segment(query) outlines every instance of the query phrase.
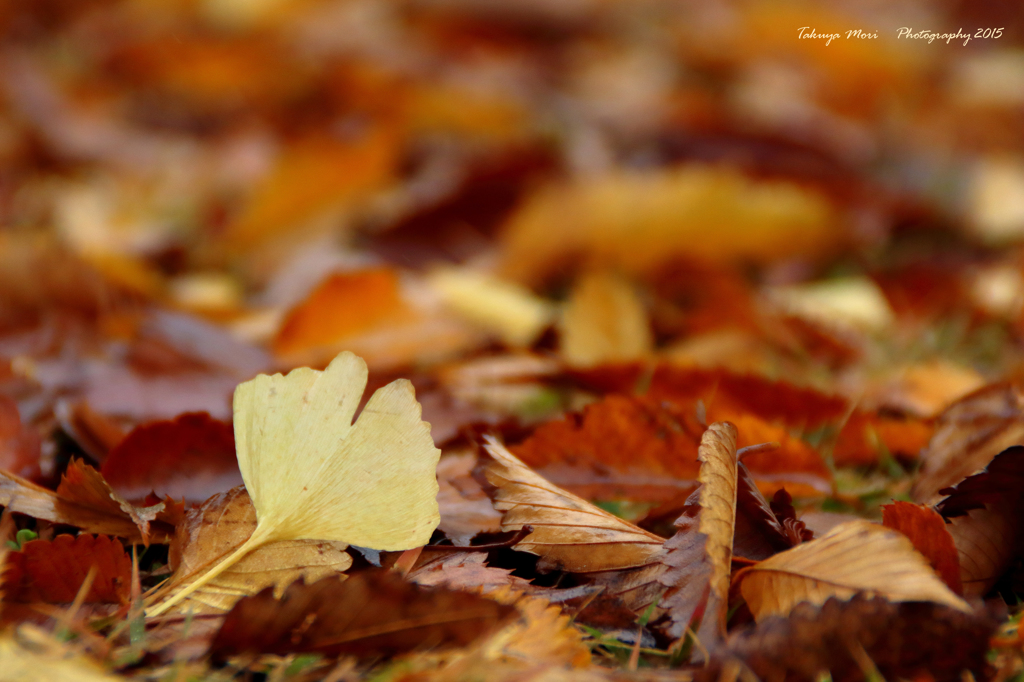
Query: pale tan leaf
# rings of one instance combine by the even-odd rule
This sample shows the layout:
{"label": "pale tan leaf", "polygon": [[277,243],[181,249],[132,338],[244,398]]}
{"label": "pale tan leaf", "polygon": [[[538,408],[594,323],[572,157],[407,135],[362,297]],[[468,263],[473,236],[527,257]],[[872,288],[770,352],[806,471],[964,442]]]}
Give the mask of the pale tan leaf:
{"label": "pale tan leaf", "polygon": [[1015,545],[1020,529],[1019,504],[996,504],[992,508],[972,509],[963,516],[950,519],[947,528],[955,546],[959,560],[959,567],[964,597],[980,597],[986,594],[1009,567],[1016,553]]}
{"label": "pale tan leaf", "polygon": [[919,477],[912,491],[915,501],[933,503],[938,500],[939,491],[958,482],[984,467],[999,453],[1007,448],[1024,442],[1024,393],[1021,386],[1013,383],[1001,382],[981,388],[953,404],[939,417],[935,431],[927,447],[921,453],[922,464]]}
{"label": "pale tan leaf", "polygon": [[492,276],[465,268],[448,267],[436,270],[428,276],[427,283],[441,297],[445,305],[463,317],[498,337],[504,342],[512,346],[529,346],[549,323],[553,316],[552,305],[520,285],[498,279]]}
{"label": "pale tan leaf", "polygon": [[586,367],[608,362],[635,360],[645,357],[653,349],[653,338],[647,314],[633,285],[621,277],[605,272],[595,272],[579,277],[563,311],[559,326],[561,337],[561,355],[569,365]]}
{"label": "pale tan leaf", "polygon": [[574,572],[585,573],[626,569],[656,563],[661,553],[663,539],[596,507],[588,502],[555,486],[531,470],[494,439],[487,437],[486,450],[494,460],[485,470],[486,478],[496,489],[493,495],[495,508],[503,512],[502,531],[517,531],[528,525],[534,529],[516,548],[542,557],[544,565]]}
{"label": "pale tan leaf", "polygon": [[407,579],[426,587],[443,586],[451,589],[466,590],[481,590],[485,591],[501,586],[511,586],[526,592],[531,586],[528,580],[512,575],[512,570],[485,565],[486,551],[448,553],[427,562],[409,574]]}
{"label": "pale tan leaf", "polygon": [[988,592],[1019,556],[1024,504],[1021,492],[1024,487],[1024,446],[1013,446],[996,455],[984,470],[961,481],[953,488],[944,490],[948,495],[935,507],[945,519],[959,558],[959,567],[965,596],[981,596]]}
{"label": "pale tan leaf", "polygon": [[863,520],[842,523],[823,537],[782,552],[738,573],[735,578],[755,619],[760,620],[773,615],[786,615],[802,600],[822,605],[831,596],[847,600],[859,592],[882,596],[891,601],[928,601],[970,612],[970,607],[944,584],[930,566],[926,558],[915,550],[909,539],[900,532]]}
{"label": "pale tan leaf", "polygon": [[62,640],[32,624],[23,624],[15,630],[9,630],[0,637],[0,659],[3,663],[1,678],[7,682],[115,682],[126,678],[108,671],[93,659]]}
{"label": "pale tan leaf", "polygon": [[[184,613],[223,613],[229,610],[239,598],[254,594],[267,587],[274,587],[274,594],[279,598],[285,587],[301,577],[309,584],[327,575],[344,572],[353,564],[345,543],[313,540],[285,540],[267,544],[257,548],[179,603],[175,610]],[[168,586],[172,589],[197,575],[246,541],[251,536],[257,525],[255,510],[244,487],[240,486],[226,492],[213,496],[200,507],[189,512],[171,544],[170,559],[174,573]]]}

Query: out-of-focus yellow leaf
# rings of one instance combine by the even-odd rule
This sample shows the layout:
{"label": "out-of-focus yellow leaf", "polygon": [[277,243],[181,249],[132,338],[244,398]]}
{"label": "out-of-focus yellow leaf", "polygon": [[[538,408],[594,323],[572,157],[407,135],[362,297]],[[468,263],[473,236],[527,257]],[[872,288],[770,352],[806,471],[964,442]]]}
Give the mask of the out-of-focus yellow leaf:
{"label": "out-of-focus yellow leaf", "polygon": [[392,176],[398,161],[399,145],[396,133],[388,127],[378,127],[354,142],[342,141],[332,136],[318,135],[297,141],[284,151],[271,175],[253,191],[250,201],[227,230],[224,238],[225,246],[243,250],[257,246],[272,238],[284,235],[288,230],[330,208],[355,200],[383,187]]}
{"label": "out-of-focus yellow leaf", "polygon": [[646,311],[635,290],[629,282],[611,273],[599,272],[582,276],[576,284],[564,309],[560,323],[562,356],[569,365],[586,367],[608,362],[627,361],[641,359],[652,351],[653,339]]}
{"label": "out-of-focus yellow leaf", "polygon": [[3,679],[12,682],[110,682],[127,679],[105,670],[96,662],[77,651],[69,644],[59,641],[49,633],[30,624],[26,624],[13,631],[0,636],[0,658],[3,662]]}
{"label": "out-of-focus yellow leaf", "polygon": [[575,259],[592,266],[617,268],[629,274],[647,272],[682,256],[714,262],[745,260],[768,262],[777,258],[814,255],[835,248],[840,238],[837,215],[828,201],[820,194],[788,182],[753,180],[734,169],[709,167],[689,167],[661,172],[625,172],[563,185],[552,185],[538,191],[510,218],[503,235],[503,273],[519,281],[539,281]]}
{"label": "out-of-focus yellow leaf", "polygon": [[848,278],[773,288],[766,292],[767,298],[786,312],[826,326],[838,325],[843,327],[875,332],[882,331],[892,324],[894,316],[882,291],[875,283],[866,278]]}
{"label": "out-of-focus yellow leaf", "polygon": [[435,271],[427,281],[441,296],[445,304],[467,319],[496,334],[505,342],[514,346],[524,346],[532,342],[550,321],[553,315],[552,306],[521,286],[465,269],[448,268]]}

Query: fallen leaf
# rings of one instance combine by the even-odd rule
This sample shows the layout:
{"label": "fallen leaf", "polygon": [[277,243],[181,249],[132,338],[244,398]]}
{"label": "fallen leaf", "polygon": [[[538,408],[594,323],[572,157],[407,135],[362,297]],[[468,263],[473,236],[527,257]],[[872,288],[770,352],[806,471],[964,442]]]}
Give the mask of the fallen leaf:
{"label": "fallen leaf", "polygon": [[938,419],[933,437],[921,455],[922,463],[918,479],[911,490],[915,501],[933,503],[941,489],[956,484],[967,476],[983,468],[1000,452],[1011,446],[1024,442],[1024,396],[1019,385],[1009,382],[1001,382],[981,388],[958,401],[945,410]]}
{"label": "fallen leaf", "polygon": [[549,324],[553,316],[553,306],[520,285],[498,279],[492,276],[465,268],[448,267],[436,270],[428,276],[427,283],[440,297],[446,306],[467,320],[490,332],[512,347],[522,347],[530,345]]}
{"label": "fallen leaf", "polygon": [[[104,479],[100,472],[78,460],[72,460],[55,492],[59,498],[58,509],[64,511],[67,503],[101,512],[113,517],[119,514],[131,520],[137,528],[143,542],[147,544],[158,541],[172,532],[183,512],[182,504],[168,499],[144,506],[133,505],[116,493]],[[114,535],[125,535],[120,533],[107,533]]]}
{"label": "fallen leaf", "polygon": [[125,429],[113,419],[92,409],[86,401],[81,401],[71,404],[67,401],[59,401],[55,404],[54,413],[62,430],[73,439],[88,457],[100,463],[104,462],[110,452],[125,436]]}
{"label": "fallen leaf", "polygon": [[284,654],[296,652],[313,652],[330,655],[347,654],[364,658],[396,655],[412,651],[444,647],[466,646],[496,628],[516,612],[515,608],[477,595],[440,588],[426,589],[405,581],[391,571],[364,571],[341,581],[330,576],[308,585],[301,580],[291,584],[280,599],[275,598],[270,589],[240,600],[227,615],[210,648],[210,654],[218,659],[248,651]]}
{"label": "fallen leaf", "polygon": [[880,453],[883,446],[890,454],[909,459],[916,459],[932,437],[934,429],[930,421],[910,418],[888,416],[857,410],[850,414],[840,430],[833,449],[833,461],[838,466],[860,466],[878,463]]}
{"label": "fallen leaf", "polygon": [[169,537],[182,511],[179,505],[165,501],[144,507],[135,507],[116,494],[105,482],[99,472],[78,460],[72,460],[56,491],[52,491],[0,470],[0,504],[11,510],[56,523],[72,525],[92,533],[117,536],[132,542],[159,542]]}
{"label": "fallen leaf", "polygon": [[486,479],[493,487],[494,508],[504,513],[501,526],[502,531],[517,531],[528,525],[534,529],[513,547],[542,557],[540,567],[582,573],[623,570],[657,563],[664,540],[629,523],[552,484],[526,466],[495,439],[487,436],[485,448],[493,461],[484,468]]}
{"label": "fallen leaf", "polygon": [[736,412],[753,414],[769,422],[780,422],[792,427],[810,429],[842,419],[849,410],[849,401],[843,397],[756,375],[735,373],[720,369],[713,370],[677,367],[667,364],[660,364],[652,368],[639,363],[606,364],[587,370],[571,370],[566,374],[583,388],[604,393],[641,393],[653,399],[673,400],[684,404],[687,400],[703,399],[707,407],[718,406]]}
{"label": "fallen leaf", "polygon": [[[697,452],[703,428],[697,416],[697,397],[686,399],[646,395],[626,396],[612,394],[584,408],[582,413],[567,413],[563,419],[542,424],[526,440],[510,448],[516,455],[555,483],[586,496],[607,498],[623,496],[654,501],[670,500],[693,487],[698,471]],[[717,400],[706,416],[716,421],[730,421],[737,425],[741,447],[772,441],[780,442],[780,448],[771,452],[752,454],[746,462],[758,482],[773,490],[784,485],[809,496],[819,495],[831,490],[831,476],[822,457],[804,442],[789,435],[782,427],[771,425],[754,415],[736,408],[718,407]]]}
{"label": "fallen leaf", "polygon": [[112,449],[100,468],[100,472],[113,489],[127,500],[142,500],[151,492],[177,499],[198,503],[219,492],[227,490],[242,482],[234,454],[234,439],[230,424],[211,418],[207,413],[186,413],[172,420],[149,423],[136,427]]}
{"label": "fallen leaf", "polygon": [[10,472],[24,478],[33,478],[41,475],[39,463],[41,440],[38,434],[28,426],[22,424],[17,404],[14,400],[4,395],[0,395],[0,469]]}
{"label": "fallen leaf", "polygon": [[583,640],[582,633],[572,626],[572,620],[556,606],[550,605],[543,598],[519,594],[513,587],[495,589],[487,595],[503,604],[515,605],[520,614],[520,620],[510,624],[487,639],[480,641],[477,649],[483,662],[512,664],[522,669],[524,662],[535,662],[570,670],[589,667],[591,662],[590,652]]}
{"label": "fallen leaf", "polygon": [[791,285],[770,287],[763,292],[766,300],[787,314],[796,316],[827,328],[834,327],[859,332],[879,333],[892,326],[893,314],[880,288],[871,280],[865,277],[851,277]]}
{"label": "fallen leaf", "polygon": [[736,520],[733,541],[733,555],[749,560],[758,561],[813,538],[813,532],[806,528],[796,517],[795,510],[791,504],[792,498],[784,488],[777,490],[771,502],[767,501],[755,484],[752,476],[743,462],[738,463],[736,506]]}
{"label": "fallen leaf", "polygon": [[443,586],[450,589],[467,591],[474,590],[485,592],[500,586],[509,586],[525,592],[530,588],[530,582],[520,577],[512,575],[512,570],[486,565],[487,552],[468,552],[447,553],[427,562],[408,574],[409,580],[425,587]]}
{"label": "fallen leaf", "polygon": [[289,311],[273,343],[274,352],[281,356],[297,356],[323,352],[336,347],[350,337],[409,316],[410,312],[401,297],[397,273],[386,267],[331,274],[322,282],[301,302]]}
{"label": "fallen leaf", "polygon": [[997,622],[984,614],[967,613],[940,604],[925,602],[893,603],[883,598],[858,594],[849,600],[833,597],[820,606],[805,602],[795,606],[787,617],[772,616],[732,635],[723,646],[714,651],[710,665],[695,674],[697,682],[713,682],[734,662],[739,662],[762,680],[815,680],[827,675],[837,682],[851,682],[867,678],[866,663],[875,666],[881,679],[932,679],[943,682],[957,682],[968,670],[978,679],[988,679],[986,655]]}
{"label": "fallen leaf", "polygon": [[947,361],[933,360],[901,368],[892,368],[894,378],[885,385],[874,399],[886,408],[901,411],[919,418],[934,418],[956,401],[981,388],[986,383],[979,373],[969,368]]}
{"label": "fallen leaf", "polygon": [[884,526],[901,532],[909,538],[917,551],[927,558],[933,569],[952,591],[960,596],[964,594],[959,560],[953,538],[943,517],[932,508],[900,501],[882,507]]}
{"label": "fallen leaf", "polygon": [[669,635],[678,640],[690,629],[707,649],[725,636],[734,531],[736,527],[737,488],[736,427],[727,423],[715,423],[703,434],[699,454],[701,465],[699,477],[698,503],[689,515],[681,516],[677,521],[677,534],[664,543],[666,552],[662,561],[668,568],[658,579],[667,589],[659,605],[667,610],[672,623],[667,629]]}
{"label": "fallen leaf", "polygon": [[431,440],[428,425],[420,420],[420,409],[408,380],[395,381],[372,394],[356,423],[352,422],[369,375],[364,361],[344,351],[322,372],[303,367],[286,375],[262,376],[238,386],[235,395],[235,438],[240,469],[259,521],[251,536],[232,553],[154,608],[150,615],[158,615],[197,590],[259,546],[281,540],[328,540],[385,550],[408,549],[426,544],[438,523],[436,468],[440,453]]}
{"label": "fallen leaf", "polygon": [[477,481],[472,478],[471,474],[477,462],[476,454],[445,455],[440,459],[437,469],[439,492],[437,498],[440,516],[438,528],[456,545],[468,545],[470,540],[479,532],[496,532],[500,530],[501,514],[495,510],[489,498]]}
{"label": "fallen leaf", "polygon": [[0,637],[0,657],[3,661],[5,679],[11,682],[119,682],[126,678],[108,671],[91,657],[77,650],[48,632],[29,624],[23,624],[17,628],[5,631]]}
{"label": "fallen leaf", "polygon": [[836,527],[822,537],[780,553],[737,573],[734,580],[756,620],[760,621],[770,616],[789,614],[795,605],[803,601],[821,604],[833,597],[848,599],[858,592],[878,594],[891,601],[928,601],[969,612],[970,606],[950,590],[933,571],[926,558],[915,550],[909,539],[901,533],[867,521],[850,521]]}
{"label": "fallen leaf", "polygon": [[674,403],[638,396],[609,395],[602,400],[585,407],[581,413],[568,413],[561,419],[542,423],[527,439],[509,449],[523,462],[557,483],[590,497],[602,491],[607,499],[624,493],[647,499],[665,499],[693,486],[698,474],[697,448],[702,428],[697,421],[695,411],[682,408]]}
{"label": "fallen leaf", "polygon": [[936,509],[948,523],[947,527],[959,556],[959,567],[966,596],[984,596],[1022,553],[1023,528],[1021,522],[1022,503],[1020,493],[1024,486],[1024,446],[1013,446],[996,455],[983,472],[968,477],[954,487],[942,490],[948,495],[936,505]]}
{"label": "fallen leaf", "polygon": [[609,272],[600,271],[582,275],[576,281],[563,310],[559,324],[561,357],[569,366],[588,367],[610,362],[638,360],[650,354],[653,349],[653,338],[647,313],[632,283]]}
{"label": "fallen leaf", "polygon": [[229,226],[224,235],[224,243],[228,248],[246,250],[266,244],[302,222],[335,205],[356,201],[364,193],[379,188],[390,179],[397,161],[398,146],[395,133],[386,126],[379,126],[353,142],[339,140],[335,136],[313,135],[292,143],[281,155],[274,170],[252,193],[250,201]]}
{"label": "fallen leaf", "polygon": [[[345,543],[313,540],[282,540],[260,546],[179,603],[175,610],[182,613],[225,613],[242,597],[254,594],[266,588],[273,588],[273,595],[279,598],[287,585],[300,578],[311,583],[325,576],[343,573],[352,565],[352,559]],[[227,492],[215,495],[199,507],[189,511],[178,527],[169,549],[169,564],[174,572],[166,585],[161,587],[161,594],[171,590],[200,574],[229,552],[242,544],[251,536],[257,525],[255,510],[244,487],[239,486]]]}
{"label": "fallen leaf", "polygon": [[95,566],[95,574],[83,601],[125,604],[130,600],[131,574],[131,560],[121,543],[109,537],[84,534],[73,537],[62,533],[51,541],[37,539],[25,543],[21,551],[9,552],[3,572],[4,597],[6,601],[23,602],[72,603],[91,569]]}
{"label": "fallen leaf", "polygon": [[502,270],[515,280],[533,283],[542,280],[574,258],[582,258],[585,264],[619,268],[628,273],[642,273],[682,256],[719,263],[747,259],[764,262],[777,257],[816,254],[832,249],[838,240],[833,225],[833,208],[823,196],[788,182],[754,180],[731,168],[689,166],[657,172],[616,173],[565,185],[549,185],[534,193],[509,219],[502,234]]}

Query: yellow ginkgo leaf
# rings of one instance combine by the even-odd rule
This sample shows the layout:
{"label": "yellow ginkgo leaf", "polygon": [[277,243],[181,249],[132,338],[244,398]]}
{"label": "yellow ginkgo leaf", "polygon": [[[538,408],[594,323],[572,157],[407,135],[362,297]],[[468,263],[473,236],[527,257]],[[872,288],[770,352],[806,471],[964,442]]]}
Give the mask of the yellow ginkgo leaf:
{"label": "yellow ginkgo leaf", "polygon": [[344,351],[323,371],[299,368],[286,375],[260,376],[237,387],[234,397],[234,426],[237,456],[242,476],[256,510],[257,526],[251,537],[217,565],[152,610],[149,615],[160,614],[215,577],[257,547],[273,541],[306,539],[336,541],[382,550],[403,550],[425,545],[439,522],[436,469],[440,454],[431,437],[429,424],[421,420],[421,410],[409,380],[400,379],[374,392],[356,422],[352,421],[367,383],[368,369],[362,358]]}

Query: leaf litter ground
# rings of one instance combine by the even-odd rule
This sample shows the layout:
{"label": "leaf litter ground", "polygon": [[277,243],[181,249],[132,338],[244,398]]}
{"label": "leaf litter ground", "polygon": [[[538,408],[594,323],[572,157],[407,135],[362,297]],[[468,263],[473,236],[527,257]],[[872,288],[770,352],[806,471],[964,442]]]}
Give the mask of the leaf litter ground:
{"label": "leaf litter ground", "polygon": [[[901,2],[885,13],[870,3],[561,3],[543,0],[509,8],[476,1],[169,2],[144,8],[126,0],[85,0],[72,6],[28,2],[0,11],[0,498],[0,662],[10,679],[290,680],[449,679],[1019,679],[1024,672],[1021,630],[1024,304],[1024,142],[1019,117],[1021,18],[958,3]],[[895,39],[898,27],[1004,26],[1005,33],[961,46]],[[878,39],[801,40],[799,26],[840,34],[870,20]]]}

